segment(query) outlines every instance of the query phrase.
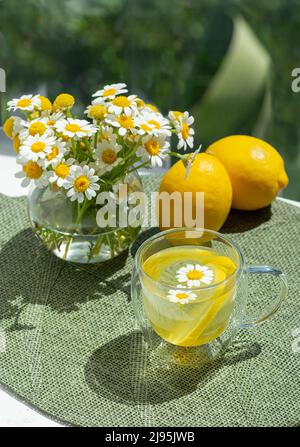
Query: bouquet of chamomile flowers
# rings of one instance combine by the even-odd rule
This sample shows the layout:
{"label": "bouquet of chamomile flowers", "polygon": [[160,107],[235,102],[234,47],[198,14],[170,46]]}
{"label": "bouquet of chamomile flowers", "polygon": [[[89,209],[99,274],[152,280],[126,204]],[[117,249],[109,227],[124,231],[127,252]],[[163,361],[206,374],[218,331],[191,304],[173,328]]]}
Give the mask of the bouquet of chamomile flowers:
{"label": "bouquet of chamomile flowers", "polygon": [[40,95],[24,95],[8,102],[8,111],[18,112],[18,116],[11,116],[4,124],[3,129],[6,135],[12,139],[14,148],[17,154],[17,163],[21,170],[15,175],[22,179],[22,186],[33,185],[40,189],[49,189],[64,195],[67,200],[76,204],[77,224],[91,206],[97,210],[97,195],[102,191],[110,191],[112,195],[117,195],[115,186],[124,181],[128,175],[142,168],[161,167],[165,158],[170,154],[170,136],[175,133],[178,138],[177,149],[193,148],[194,131],[191,126],[194,120],[188,112],[170,111],[167,118],[162,115],[155,106],[146,103],[136,95],[128,93],[126,83],[109,84],[94,93],[92,101],[85,111],[86,119],[80,119],[72,114],[75,98],[67,93],[59,94],[52,103],[48,98]]}

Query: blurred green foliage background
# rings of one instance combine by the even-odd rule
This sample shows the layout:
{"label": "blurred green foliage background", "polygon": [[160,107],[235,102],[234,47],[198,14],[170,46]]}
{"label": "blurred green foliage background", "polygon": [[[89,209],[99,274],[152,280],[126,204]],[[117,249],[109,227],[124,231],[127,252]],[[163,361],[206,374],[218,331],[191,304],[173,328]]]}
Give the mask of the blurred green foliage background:
{"label": "blurred green foliage background", "polygon": [[[294,67],[300,66],[300,2],[296,0],[87,0],[0,0],[0,66],[6,70],[7,82],[7,93],[1,95],[2,120],[5,114],[5,100],[23,93],[36,92],[47,93],[52,100],[62,90],[76,95],[78,110],[90,101],[90,95],[103,84],[114,82],[126,82],[131,91],[154,103],[165,113],[168,109],[196,110],[201,103],[216,74],[221,69],[232,39],[234,18],[241,14],[270,57],[271,62],[266,87],[270,92],[268,103],[272,113],[267,125],[259,134],[276,147],[284,157],[291,183],[283,195],[300,200],[299,176],[300,172],[299,128],[300,96],[291,90],[291,73]],[[264,92],[258,94],[258,104],[253,106],[250,114],[243,110],[244,119],[235,121],[230,133],[253,133],[254,123],[259,119]],[[202,123],[197,121],[197,141],[209,145],[211,138],[201,131]],[[239,108],[239,97],[233,94],[233,99],[224,114]],[[219,114],[213,124],[216,138],[222,136]],[[236,78],[243,83],[237,69]],[[253,77],[257,67],[253,63]]]}

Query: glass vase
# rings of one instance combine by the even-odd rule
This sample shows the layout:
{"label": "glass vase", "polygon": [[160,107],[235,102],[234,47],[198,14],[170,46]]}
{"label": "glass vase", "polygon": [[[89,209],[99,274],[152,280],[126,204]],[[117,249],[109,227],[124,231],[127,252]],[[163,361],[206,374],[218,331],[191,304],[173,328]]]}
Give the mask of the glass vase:
{"label": "glass vase", "polygon": [[[95,199],[91,200],[82,216],[81,208],[77,201],[73,202],[66,196],[66,190],[49,185],[44,188],[33,188],[28,197],[28,211],[32,229],[48,250],[63,260],[78,263],[85,264],[102,262],[113,258],[127,249],[136,238],[140,230],[140,226],[113,227],[100,228],[97,224],[96,216],[99,209]],[[122,183],[126,184],[128,194],[143,191],[142,183],[137,173],[128,174]],[[127,213],[133,206],[127,205]]]}

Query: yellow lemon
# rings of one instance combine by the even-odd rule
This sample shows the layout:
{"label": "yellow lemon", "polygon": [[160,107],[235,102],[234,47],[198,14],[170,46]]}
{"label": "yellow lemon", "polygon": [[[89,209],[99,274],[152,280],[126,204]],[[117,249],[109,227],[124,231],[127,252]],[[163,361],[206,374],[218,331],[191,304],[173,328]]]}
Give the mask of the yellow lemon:
{"label": "yellow lemon", "polygon": [[[161,182],[159,192],[165,192],[171,194],[177,191],[181,194],[182,200],[182,210],[184,210],[184,192],[192,192],[192,205],[191,207],[193,218],[195,218],[197,205],[196,200],[196,192],[204,192],[204,228],[211,229],[217,231],[221,228],[227,217],[231,207],[232,197],[232,186],[227,171],[217,158],[205,153],[200,153],[195,158],[188,176],[186,178],[186,168],[181,160],[174,164],[164,176]],[[174,227],[174,206],[171,200],[170,213],[170,227]],[[161,228],[166,228],[163,223],[161,218],[162,214],[160,211],[160,224]]]}
{"label": "yellow lemon", "polygon": [[251,136],[239,135],[233,135],[221,139],[210,145],[206,152],[217,157],[227,170],[231,180],[233,192],[233,197],[232,204],[233,208],[244,210],[255,210],[269,205],[277,195],[279,191],[287,186],[288,182],[288,178],[284,167],[284,163],[282,158],[275,148],[263,140]]}

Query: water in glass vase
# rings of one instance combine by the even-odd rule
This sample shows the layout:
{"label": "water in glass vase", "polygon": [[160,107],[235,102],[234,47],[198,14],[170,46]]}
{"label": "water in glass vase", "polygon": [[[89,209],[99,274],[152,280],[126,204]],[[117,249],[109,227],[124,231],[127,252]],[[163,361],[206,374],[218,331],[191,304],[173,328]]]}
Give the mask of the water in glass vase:
{"label": "water in glass vase", "polygon": [[143,270],[147,275],[143,276],[142,284],[143,288],[143,300],[146,312],[154,330],[161,338],[175,345],[185,347],[202,345],[216,338],[223,333],[229,323],[233,308],[236,289],[236,279],[234,273],[237,267],[233,260],[226,256],[222,255],[207,247],[203,248],[188,246],[166,248],[149,257],[143,264]]}
{"label": "water in glass vase", "polygon": [[65,233],[54,228],[44,227],[36,224],[32,221],[32,225],[37,235],[47,247],[51,251],[58,257],[64,260],[77,263],[98,263],[112,258],[125,251],[139,233],[140,228],[130,228],[118,229],[111,231],[95,234],[82,234],[74,232],[70,233]]}

